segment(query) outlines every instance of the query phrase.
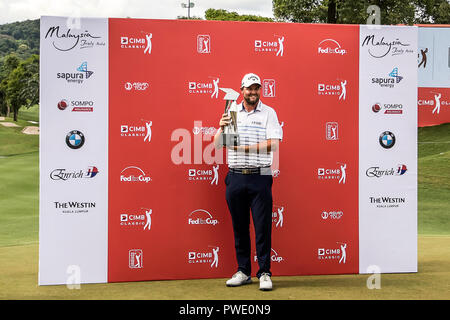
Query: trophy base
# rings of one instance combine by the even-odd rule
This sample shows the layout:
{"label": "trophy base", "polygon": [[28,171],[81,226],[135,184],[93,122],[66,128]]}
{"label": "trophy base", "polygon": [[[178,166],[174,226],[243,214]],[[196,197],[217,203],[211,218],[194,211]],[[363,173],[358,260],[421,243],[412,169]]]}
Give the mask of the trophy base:
{"label": "trophy base", "polygon": [[226,134],[222,134],[221,142],[222,146],[239,146],[240,144],[239,134],[232,134],[228,133]]}

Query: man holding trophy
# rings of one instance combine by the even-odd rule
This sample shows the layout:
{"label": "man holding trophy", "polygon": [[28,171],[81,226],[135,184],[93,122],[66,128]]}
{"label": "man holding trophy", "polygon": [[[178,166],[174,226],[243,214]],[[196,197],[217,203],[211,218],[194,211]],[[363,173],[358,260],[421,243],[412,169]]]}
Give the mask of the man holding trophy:
{"label": "man holding trophy", "polygon": [[225,98],[226,102],[225,112],[219,122],[220,128],[214,138],[216,148],[227,147],[229,171],[225,179],[227,204],[231,215],[235,241],[235,246],[238,269],[231,279],[226,282],[226,286],[238,286],[251,283],[251,259],[250,222],[250,210],[252,215],[254,224],[256,249],[259,269],[256,275],[259,279],[261,290],[272,290],[270,265],[271,259],[272,197],[272,185],[273,181],[271,168],[273,157],[272,152],[277,150],[283,134],[275,110],[260,101],[261,85],[261,80],[256,74],[250,73],[243,77],[240,88],[243,99],[242,103],[235,104],[239,94],[233,90],[221,88],[226,94]]}

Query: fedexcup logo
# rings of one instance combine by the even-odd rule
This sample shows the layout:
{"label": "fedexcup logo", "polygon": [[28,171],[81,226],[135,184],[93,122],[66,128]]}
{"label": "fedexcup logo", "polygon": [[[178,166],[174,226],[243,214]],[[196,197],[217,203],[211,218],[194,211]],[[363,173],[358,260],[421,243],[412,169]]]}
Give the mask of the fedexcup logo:
{"label": "fedexcup logo", "polygon": [[386,132],[381,133],[379,137],[379,142],[382,147],[386,149],[390,149],[391,148],[395,145],[396,141],[396,137],[395,136],[392,132],[388,131],[384,131]]}
{"label": "fedexcup logo", "polygon": [[347,52],[347,50],[342,48],[340,44],[336,40],[332,39],[324,39],[319,43],[318,48],[318,54],[335,55],[345,55]]}
{"label": "fedexcup logo", "polygon": [[81,132],[77,130],[71,130],[66,136],[66,143],[69,148],[73,149],[77,149],[81,148],[84,144],[85,140],[84,134]]}
{"label": "fedexcup logo", "polygon": [[[271,249],[271,254],[270,258],[272,262],[276,263],[280,263],[286,260],[285,259],[283,256],[282,256],[276,251],[272,248]],[[254,256],[254,262],[257,262],[258,260],[256,253]]]}
{"label": "fedexcup logo", "polygon": [[147,183],[151,181],[152,181],[151,177],[147,176],[145,172],[141,169],[138,167],[134,166],[130,166],[128,167],[127,167],[121,171],[120,180],[121,182],[130,183]]}
{"label": "fedexcup logo", "polygon": [[102,37],[93,35],[87,30],[81,31],[69,29],[65,31],[60,30],[61,26],[50,26],[47,32],[44,39],[53,39],[52,44],[54,48],[60,51],[69,51],[73,49],[78,45],[80,49],[91,48],[97,45],[105,46],[105,42],[99,42],[95,39],[99,39]]}
{"label": "fedexcup logo", "polygon": [[188,224],[191,225],[205,225],[216,226],[219,222],[217,219],[213,218],[213,216],[207,211],[203,209],[199,209],[192,211],[188,216]]}

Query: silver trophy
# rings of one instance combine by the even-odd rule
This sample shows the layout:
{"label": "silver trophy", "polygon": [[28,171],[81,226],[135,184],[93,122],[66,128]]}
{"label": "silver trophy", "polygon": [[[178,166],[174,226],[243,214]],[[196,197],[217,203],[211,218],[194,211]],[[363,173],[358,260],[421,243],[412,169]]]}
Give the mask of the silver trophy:
{"label": "silver trophy", "polygon": [[240,146],[240,141],[237,126],[237,108],[236,101],[239,97],[239,93],[232,89],[228,88],[219,88],[226,93],[224,99],[226,102],[225,108],[225,112],[231,116],[231,121],[229,125],[225,126],[222,134],[220,139],[220,144],[223,146]]}

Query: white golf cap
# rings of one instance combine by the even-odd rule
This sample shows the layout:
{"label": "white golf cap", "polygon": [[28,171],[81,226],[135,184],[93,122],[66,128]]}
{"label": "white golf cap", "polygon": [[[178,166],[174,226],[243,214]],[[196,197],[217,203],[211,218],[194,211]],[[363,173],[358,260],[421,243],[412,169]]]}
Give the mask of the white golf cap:
{"label": "white golf cap", "polygon": [[245,75],[244,76],[241,83],[241,88],[244,87],[249,87],[253,84],[256,84],[261,85],[261,81],[258,75],[257,75],[253,73],[249,73]]}

